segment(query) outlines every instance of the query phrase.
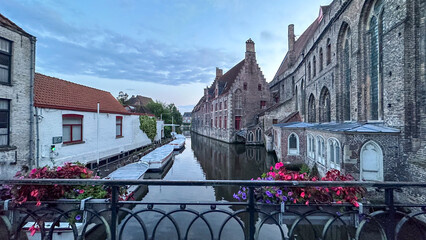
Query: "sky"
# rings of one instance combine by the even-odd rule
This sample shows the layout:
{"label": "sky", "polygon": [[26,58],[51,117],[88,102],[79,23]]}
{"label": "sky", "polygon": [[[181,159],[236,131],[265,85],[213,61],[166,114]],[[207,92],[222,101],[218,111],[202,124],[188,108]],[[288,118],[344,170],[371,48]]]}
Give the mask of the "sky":
{"label": "sky", "polygon": [[296,39],[318,16],[320,5],[328,5],[332,0],[138,0],[72,0],[0,0],[0,13],[37,38],[36,49],[36,72],[107,91],[116,97],[121,90],[129,95],[142,95],[166,103],[174,103],[182,113],[192,110],[203,94],[203,89],[214,81],[216,67],[222,68],[226,72],[244,58],[245,50],[245,41],[250,38],[255,42],[257,61],[268,83],[272,80],[287,50],[287,29],[289,24],[294,24]]}

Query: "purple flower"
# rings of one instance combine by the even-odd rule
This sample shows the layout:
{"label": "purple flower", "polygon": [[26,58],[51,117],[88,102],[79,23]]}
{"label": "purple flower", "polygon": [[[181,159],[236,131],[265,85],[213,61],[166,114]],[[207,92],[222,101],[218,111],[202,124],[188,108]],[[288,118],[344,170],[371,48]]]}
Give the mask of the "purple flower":
{"label": "purple flower", "polygon": [[266,195],[269,197],[272,197],[273,196],[271,192],[270,191],[266,191]]}
{"label": "purple flower", "polygon": [[277,190],[277,194],[282,195],[282,190]]}
{"label": "purple flower", "polygon": [[242,195],[241,195],[243,200],[246,200],[246,193],[243,192]]}
{"label": "purple flower", "polygon": [[292,196],[293,194],[293,192],[288,192],[288,196]]}
{"label": "purple flower", "polygon": [[287,201],[287,197],[285,196],[283,196],[282,201],[285,201],[283,202]]}
{"label": "purple flower", "polygon": [[245,193],[246,189],[244,186],[242,189]]}
{"label": "purple flower", "polygon": [[81,215],[76,215],[75,218],[77,221],[81,220]]}
{"label": "purple flower", "polygon": [[240,199],[238,195],[234,193],[233,196],[235,199],[240,200]]}
{"label": "purple flower", "polygon": [[269,204],[271,203],[271,202],[268,198],[265,202]]}

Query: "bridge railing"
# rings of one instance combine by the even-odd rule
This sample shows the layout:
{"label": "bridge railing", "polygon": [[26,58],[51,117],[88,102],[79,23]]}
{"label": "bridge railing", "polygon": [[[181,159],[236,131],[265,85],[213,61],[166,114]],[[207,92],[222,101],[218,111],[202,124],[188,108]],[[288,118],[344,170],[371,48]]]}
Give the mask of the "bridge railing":
{"label": "bridge railing", "polygon": [[[426,183],[400,182],[302,182],[292,181],[286,182],[264,181],[214,181],[208,180],[204,181],[120,180],[40,179],[24,179],[20,180],[0,180],[1,185],[102,185],[111,189],[111,199],[64,199],[42,202],[41,206],[35,206],[35,201],[18,204],[11,200],[0,201],[0,239],[64,239],[67,234],[72,239],[223,239],[386,239],[426,239],[426,202],[415,203],[395,201],[395,193],[414,188],[426,189]],[[349,204],[313,204],[309,205],[299,204],[264,204],[255,201],[254,189],[265,186],[288,187],[361,187],[377,190],[382,201],[375,203],[360,202],[359,208]],[[209,187],[232,186],[245,186],[248,190],[247,198],[244,202],[230,201],[216,201],[206,202],[190,201],[182,202],[171,199],[167,201],[119,201],[119,189],[124,186],[137,186],[144,188],[151,186],[185,186],[189,187],[202,186]]]}

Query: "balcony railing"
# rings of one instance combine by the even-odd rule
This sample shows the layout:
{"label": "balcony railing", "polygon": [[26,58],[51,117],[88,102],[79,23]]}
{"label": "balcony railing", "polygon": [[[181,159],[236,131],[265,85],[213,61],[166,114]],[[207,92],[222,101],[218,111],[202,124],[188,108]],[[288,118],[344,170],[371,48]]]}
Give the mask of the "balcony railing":
{"label": "balcony railing", "polygon": [[[29,235],[29,229],[32,225],[38,228],[34,236],[26,236],[30,239],[65,239],[66,232],[74,239],[213,239],[331,239],[426,239],[426,203],[414,204],[394,200],[394,193],[416,188],[422,191],[426,189],[426,183],[398,182],[309,182],[237,181],[155,181],[139,180],[134,181],[118,180],[38,179],[26,180],[0,180],[0,184],[15,185],[103,185],[112,188],[112,199],[96,199],[44,201],[41,206],[36,207],[34,202],[27,202],[18,206],[10,200],[0,201],[0,239],[22,239],[22,235]],[[254,196],[254,189],[263,186],[298,187],[361,187],[377,190],[381,203],[360,203],[359,208],[349,204],[340,204],[304,205],[264,204],[256,202]],[[202,186],[210,187],[237,186],[244,186],[250,190],[246,202],[215,201],[211,202],[176,202],[172,199],[166,202],[118,201],[119,189],[123,186],[185,186],[189,187]],[[193,191],[195,201],[197,193]]]}

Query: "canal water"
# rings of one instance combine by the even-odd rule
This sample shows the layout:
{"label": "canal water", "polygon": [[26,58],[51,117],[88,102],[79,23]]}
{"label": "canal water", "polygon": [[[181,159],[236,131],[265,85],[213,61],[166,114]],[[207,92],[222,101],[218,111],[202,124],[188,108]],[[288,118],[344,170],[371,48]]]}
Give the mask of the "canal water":
{"label": "canal water", "polygon": [[[171,166],[163,176],[148,175],[144,178],[161,178],[165,180],[248,180],[258,177],[276,163],[275,156],[267,152],[263,146],[247,146],[240,144],[229,144],[191,133],[186,139],[186,148],[179,154],[175,156]],[[197,186],[148,186],[148,192],[141,200],[148,203],[154,202],[158,203],[175,202],[193,202],[234,201],[233,194],[239,190],[238,186],[201,187]],[[171,220],[164,220],[159,224],[155,239],[178,239]],[[143,232],[136,220],[132,219],[125,226],[124,239],[141,239]],[[210,239],[208,228],[198,220],[188,235],[190,239]],[[235,221],[225,227],[223,239],[244,239],[241,228]],[[161,214],[147,213],[138,214],[143,219],[149,233],[161,218]],[[189,224],[188,220],[193,219],[194,215],[178,214],[172,215],[179,225]],[[225,215],[219,216],[208,216],[209,222],[212,226],[225,219]],[[177,208],[176,206],[156,205],[154,207],[167,212]],[[192,209],[204,211],[206,207],[194,206],[187,206]],[[134,207],[133,212],[146,208],[146,204]],[[216,208],[231,211],[236,210],[226,206],[218,206]]]}

